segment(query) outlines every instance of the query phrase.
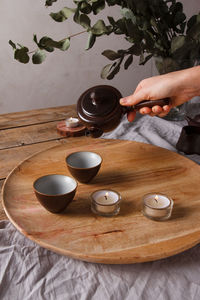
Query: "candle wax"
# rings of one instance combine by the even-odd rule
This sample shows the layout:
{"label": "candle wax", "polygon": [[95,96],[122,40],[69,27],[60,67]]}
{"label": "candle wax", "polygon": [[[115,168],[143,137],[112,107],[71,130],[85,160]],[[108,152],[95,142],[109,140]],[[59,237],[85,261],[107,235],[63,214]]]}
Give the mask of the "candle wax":
{"label": "candle wax", "polygon": [[79,121],[78,118],[73,118],[71,117],[67,119],[66,119],[65,123],[66,121],[66,126],[69,127],[74,128],[72,127],[77,127],[79,125]]}
{"label": "candle wax", "polygon": [[120,195],[116,192],[109,190],[98,190],[92,194],[92,204],[94,208],[95,206],[95,211],[105,214],[115,214],[119,212],[119,207]]}
{"label": "candle wax", "polygon": [[170,200],[165,196],[158,194],[160,195],[154,194],[150,194],[152,195],[147,196],[144,201],[146,205],[147,205],[152,208],[162,208],[160,209],[168,207],[170,204]]}
{"label": "candle wax", "polygon": [[115,193],[111,191],[105,192],[107,191],[98,191],[93,195],[95,202],[96,200],[96,203],[103,205],[110,205],[116,203],[119,199],[119,198],[118,194]]}
{"label": "candle wax", "polygon": [[148,194],[143,197],[143,214],[152,219],[159,220],[163,220],[168,219],[171,215],[171,213],[173,205],[173,201],[171,200],[166,196],[161,194]]}

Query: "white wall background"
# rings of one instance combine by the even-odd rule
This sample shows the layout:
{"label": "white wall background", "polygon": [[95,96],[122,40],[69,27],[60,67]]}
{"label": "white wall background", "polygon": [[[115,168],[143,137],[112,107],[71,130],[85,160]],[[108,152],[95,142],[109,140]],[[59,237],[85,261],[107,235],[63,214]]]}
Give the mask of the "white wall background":
{"label": "white wall background", "polygon": [[[100,54],[104,49],[110,49],[117,50],[121,48],[124,50],[126,41],[119,36],[111,36],[99,38],[93,48],[88,51],[84,50],[87,38],[87,33],[81,35],[71,39],[71,46],[67,52],[63,52],[58,50],[51,54],[47,54],[46,60],[40,65],[26,64],[22,64],[13,59],[13,52],[8,42],[9,39],[28,46],[30,50],[34,50],[35,46],[32,40],[33,33],[37,33],[38,39],[46,35],[58,40],[78,32],[82,31],[82,27],[68,20],[62,23],[58,23],[52,20],[49,16],[50,11],[57,11],[66,5],[70,7],[70,1],[60,0],[56,4],[49,8],[44,7],[45,0],[0,0],[0,6],[1,16],[0,39],[0,114],[40,108],[75,104],[81,93],[91,86],[99,84],[109,84],[114,86],[119,89],[124,96],[132,93],[139,81],[145,77],[149,77],[152,73],[153,63],[150,62],[144,66],[138,66],[138,61],[135,57],[135,62],[128,71],[121,70],[119,74],[111,81],[101,79],[100,74],[101,68],[110,62]],[[182,0],[185,13],[189,16],[200,11],[200,0]],[[118,10],[112,7],[109,11],[109,15],[118,15]],[[131,44],[127,43],[127,47]]]}

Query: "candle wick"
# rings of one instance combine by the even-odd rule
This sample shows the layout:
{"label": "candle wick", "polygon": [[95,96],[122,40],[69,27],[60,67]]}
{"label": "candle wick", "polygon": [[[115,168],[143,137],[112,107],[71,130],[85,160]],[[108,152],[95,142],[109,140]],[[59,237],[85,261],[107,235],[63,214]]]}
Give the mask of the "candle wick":
{"label": "candle wick", "polygon": [[158,201],[156,197],[154,199],[158,204]]}
{"label": "candle wick", "polygon": [[107,196],[106,195],[104,196],[107,201]]}

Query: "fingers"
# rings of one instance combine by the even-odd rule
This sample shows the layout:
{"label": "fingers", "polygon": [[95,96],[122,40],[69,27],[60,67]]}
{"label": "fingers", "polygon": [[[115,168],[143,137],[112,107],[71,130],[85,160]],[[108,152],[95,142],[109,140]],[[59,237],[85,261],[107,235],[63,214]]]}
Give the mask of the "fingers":
{"label": "fingers", "polygon": [[[144,107],[139,110],[140,113],[144,115],[147,114],[151,116],[152,117],[157,116],[162,117],[166,116],[169,112],[171,108],[171,106],[170,105],[166,105],[162,107],[161,107],[157,105],[155,106],[153,106],[152,109],[148,107]],[[128,121],[131,122],[135,119],[136,113],[136,111],[132,111],[127,114]]]}
{"label": "fingers", "polygon": [[132,111],[128,113],[127,116],[128,121],[131,122],[135,119],[136,113],[135,111]]}
{"label": "fingers", "polygon": [[142,108],[138,111],[142,114],[150,114],[152,111],[152,109],[148,107],[144,107]]}
{"label": "fingers", "polygon": [[157,105],[152,107],[152,111],[153,113],[158,115],[158,114],[162,113],[163,109],[163,108]]}
{"label": "fingers", "polygon": [[148,115],[152,117],[156,116],[156,112],[155,114],[151,109],[152,108],[146,107],[144,107],[140,109],[139,112],[143,115]]}
{"label": "fingers", "polygon": [[167,115],[171,109],[171,106],[169,105],[165,105],[167,106],[163,106],[162,111],[162,112],[158,114],[159,117],[163,117]]}
{"label": "fingers", "polygon": [[155,106],[153,106],[152,109],[147,107],[144,107],[139,110],[140,113],[143,114],[149,114],[151,116],[156,116],[163,117],[168,114],[171,108],[171,105],[166,105],[162,107],[161,107],[157,105]]}

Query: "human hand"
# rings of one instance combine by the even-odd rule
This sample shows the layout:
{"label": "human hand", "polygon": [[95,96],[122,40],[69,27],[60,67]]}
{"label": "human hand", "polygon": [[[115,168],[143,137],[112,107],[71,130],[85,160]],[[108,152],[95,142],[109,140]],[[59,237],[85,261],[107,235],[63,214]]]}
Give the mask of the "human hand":
{"label": "human hand", "polygon": [[[165,98],[170,98],[171,100],[170,105],[160,106],[156,105],[151,108],[145,107],[140,109],[139,112],[142,114],[148,114],[152,116],[158,115],[156,116],[162,117],[168,114],[171,108],[182,104],[190,99],[199,93],[200,79],[200,67],[193,67],[185,70],[173,72],[163,75],[156,76],[145,79],[140,82],[137,87],[133,94],[127,97],[120,99],[120,104],[125,106],[129,106],[134,105],[144,100],[155,100]],[[137,112],[133,111],[128,113],[128,119],[130,122],[134,120],[136,113]]]}

